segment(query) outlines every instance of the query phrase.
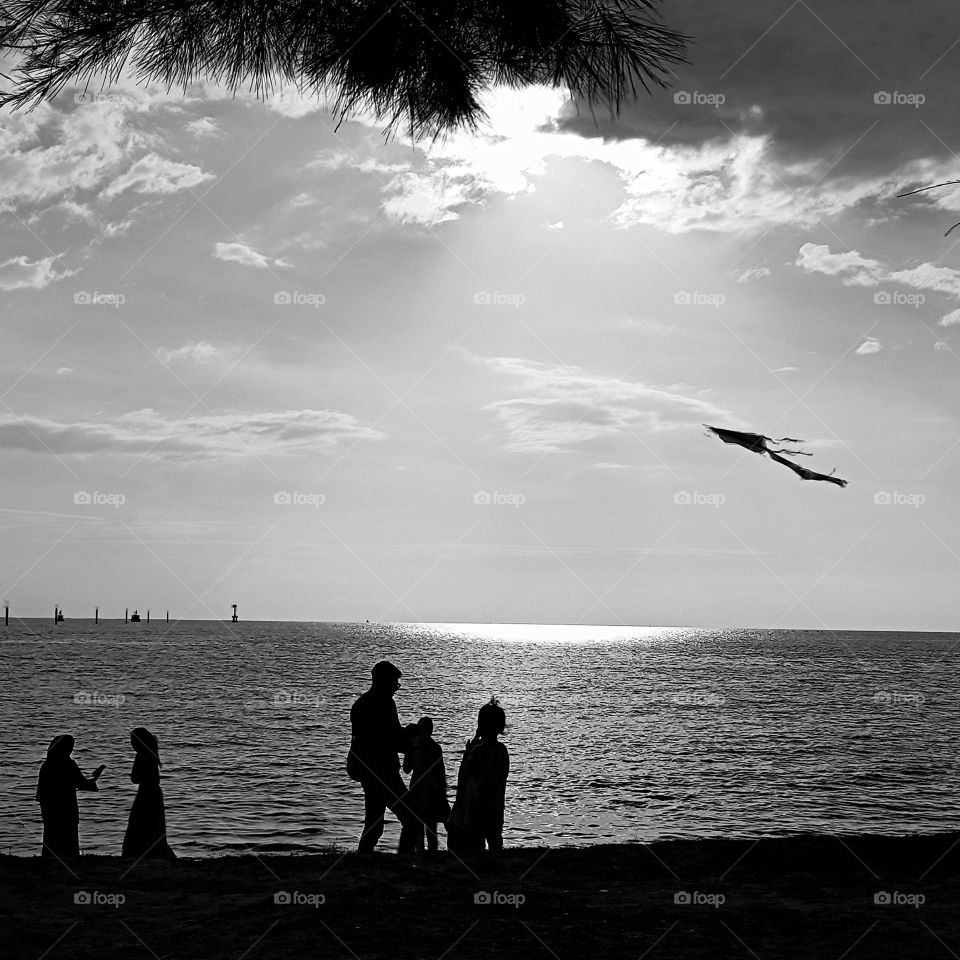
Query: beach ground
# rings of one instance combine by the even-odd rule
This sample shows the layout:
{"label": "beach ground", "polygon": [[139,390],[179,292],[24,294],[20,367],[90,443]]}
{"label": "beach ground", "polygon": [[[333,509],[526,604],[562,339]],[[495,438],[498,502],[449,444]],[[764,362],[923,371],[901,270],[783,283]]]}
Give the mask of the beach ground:
{"label": "beach ground", "polygon": [[388,854],[360,855],[339,851],[303,856],[234,856],[136,864],[113,857],[84,857],[67,865],[0,855],[0,891],[5,919],[4,955],[10,958],[92,960],[120,958],[299,958],[304,956],[470,960],[474,958],[721,958],[886,958],[960,956],[960,833],[918,837],[796,837],[779,839],[679,841],[557,849],[527,848],[508,850],[500,858],[459,859],[448,853],[402,858]]}

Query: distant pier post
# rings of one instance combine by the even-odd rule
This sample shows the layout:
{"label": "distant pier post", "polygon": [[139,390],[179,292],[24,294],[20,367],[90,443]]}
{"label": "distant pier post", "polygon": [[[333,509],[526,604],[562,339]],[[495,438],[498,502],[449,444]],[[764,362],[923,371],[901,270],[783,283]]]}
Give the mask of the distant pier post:
{"label": "distant pier post", "polygon": [[5,617],[5,626],[9,626],[9,602],[5,601],[4,603]]}
{"label": "distant pier post", "polygon": [[125,624],[129,622],[129,609],[125,607]]}
{"label": "distant pier post", "polygon": [[147,614],[147,623],[150,623],[150,611],[148,607]]}
{"label": "distant pier post", "polygon": [[99,609],[97,606],[95,609],[95,624],[99,624]]}
{"label": "distant pier post", "polygon": [[233,611],[231,620],[235,623],[238,622],[238,615],[237,610],[238,604],[234,603],[232,606]]}
{"label": "distant pier post", "polygon": [[166,614],[166,623],[169,623],[169,612],[167,609]]}

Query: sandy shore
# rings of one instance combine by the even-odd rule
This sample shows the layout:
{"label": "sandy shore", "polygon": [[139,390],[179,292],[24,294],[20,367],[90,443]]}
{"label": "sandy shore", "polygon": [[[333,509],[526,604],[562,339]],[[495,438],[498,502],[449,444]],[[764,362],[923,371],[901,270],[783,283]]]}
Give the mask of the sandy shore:
{"label": "sandy shore", "polygon": [[817,958],[940,957],[960,956],[960,834],[919,837],[801,837],[761,840],[668,841],[649,845],[611,845],[577,849],[514,849],[497,859],[460,860],[449,854],[411,858],[338,852],[292,857],[235,856],[132,866],[118,857],[85,857],[67,867],[33,858],[0,857],[0,894],[5,918],[4,954],[12,958],[235,958],[361,957],[366,958],[570,958],[595,957],[706,958]]}

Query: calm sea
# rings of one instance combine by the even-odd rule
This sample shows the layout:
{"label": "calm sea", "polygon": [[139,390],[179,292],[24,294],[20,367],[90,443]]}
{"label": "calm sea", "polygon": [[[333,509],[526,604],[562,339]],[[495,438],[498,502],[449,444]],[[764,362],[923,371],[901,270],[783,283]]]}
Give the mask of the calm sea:
{"label": "calm sea", "polygon": [[[170,843],[183,856],[226,852],[306,850],[355,843],[362,817],[361,791],[344,773],[351,702],[368,687],[369,666],[385,657],[405,671],[397,702],[403,723],[431,715],[454,783],[462,742],[473,733],[477,709],[495,693],[506,710],[511,761],[505,840],[508,844],[566,845],[679,837],[783,835],[800,832],[901,834],[960,829],[958,635],[947,634],[508,625],[196,622],[123,624],[69,621],[54,628],[48,619],[0,626],[1,728],[0,761],[5,783],[0,820],[0,849],[18,854],[38,853],[41,829],[34,794],[38,766],[52,735],[67,731],[78,739],[74,756],[87,774],[100,763],[108,764],[98,794],[81,794],[81,845],[87,852],[118,854],[132,799],[130,729],[145,724],[160,737]],[[392,820],[381,847],[394,846],[398,832]]]}

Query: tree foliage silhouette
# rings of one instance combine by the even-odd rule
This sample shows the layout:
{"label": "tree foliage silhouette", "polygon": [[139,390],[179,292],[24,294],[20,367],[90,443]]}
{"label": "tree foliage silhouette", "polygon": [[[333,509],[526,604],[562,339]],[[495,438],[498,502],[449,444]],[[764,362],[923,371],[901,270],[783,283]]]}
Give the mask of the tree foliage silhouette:
{"label": "tree foliage silhouette", "polygon": [[341,118],[355,110],[370,111],[385,124],[387,134],[406,129],[414,139],[477,126],[485,117],[478,96],[490,86],[540,84],[568,87],[576,98],[617,111],[624,100],[653,85],[664,86],[672,66],[682,62],[687,38],[663,25],[658,16],[660,0],[15,0],[0,5],[0,48],[16,54],[9,88],[0,93],[0,106],[32,107],[55,96],[68,85],[110,85],[128,68],[141,81],[160,82],[172,90],[205,79],[264,97],[289,84],[303,95],[325,96]]}

